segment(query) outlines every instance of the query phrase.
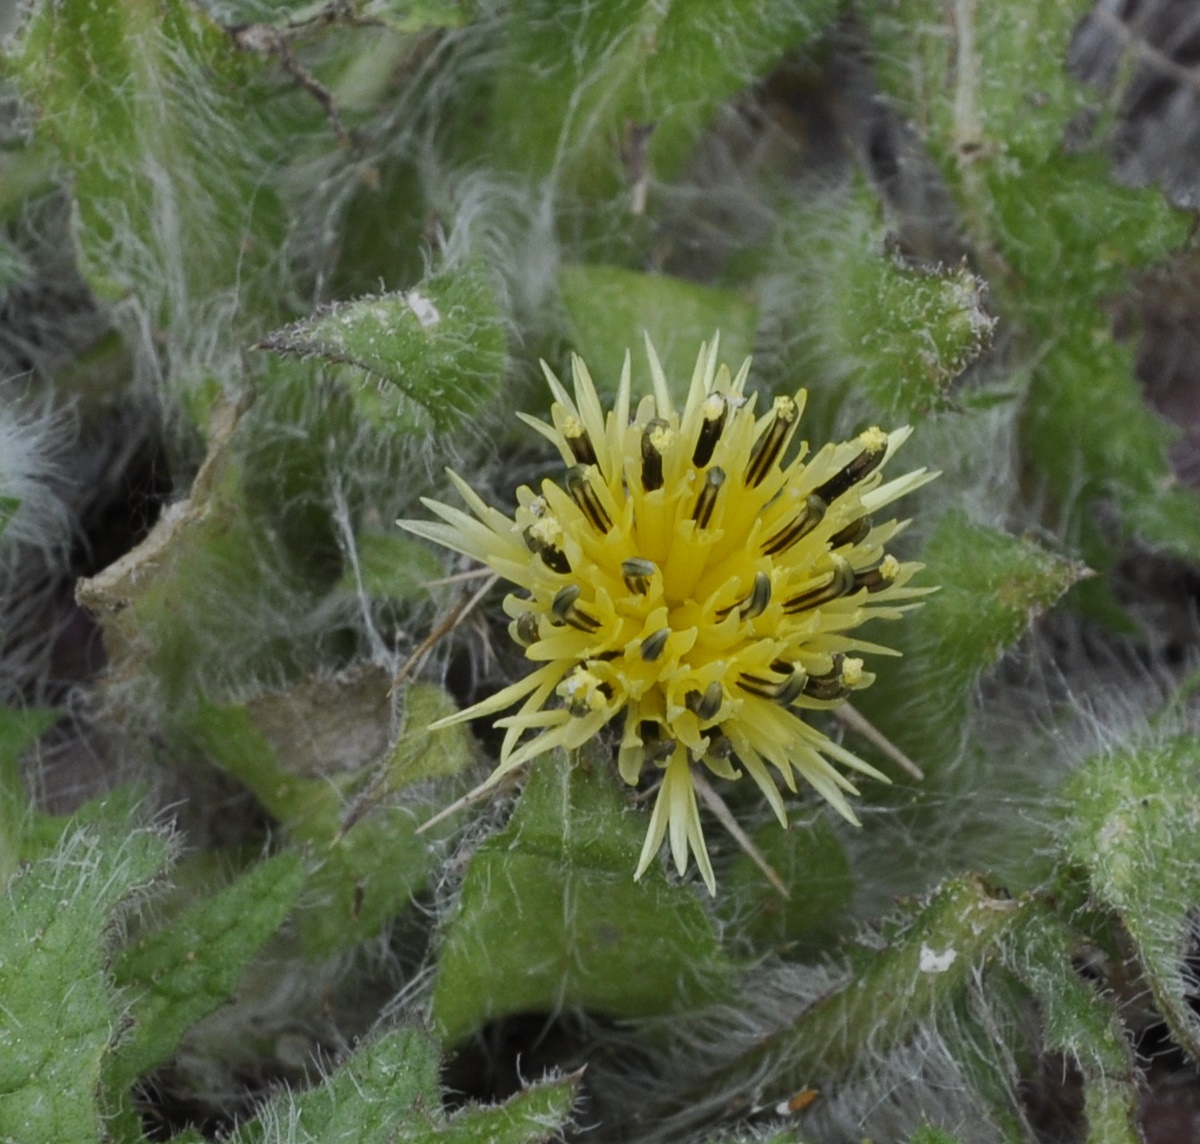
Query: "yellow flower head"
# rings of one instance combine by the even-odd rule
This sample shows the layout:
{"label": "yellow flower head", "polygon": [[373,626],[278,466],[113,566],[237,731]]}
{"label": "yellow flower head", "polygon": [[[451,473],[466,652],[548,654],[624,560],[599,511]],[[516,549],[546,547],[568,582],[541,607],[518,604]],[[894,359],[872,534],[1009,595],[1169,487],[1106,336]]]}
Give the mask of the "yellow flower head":
{"label": "yellow flower head", "polygon": [[624,781],[635,785],[646,766],[663,775],[635,878],[640,877],[668,834],[677,870],[684,872],[690,848],[711,892],[715,888],[691,775],[699,765],[728,780],[748,772],[784,825],[786,813],[771,767],[794,792],[797,772],[851,823],[857,821],[844,795],[859,793],[835,764],[879,779],[882,774],[802,719],[803,710],[832,708],[874,679],[858,654],[897,654],[850,634],[869,618],[898,618],[925,589],[907,587],[919,564],[898,561],[886,548],[907,522],[875,519],[881,509],[933,477],[922,469],[884,483],[881,470],[911,431],[870,429],[851,441],[826,445],[810,458],[804,444],[786,461],[807,395],[779,396],[761,416],[743,392],[750,361],[733,377],[716,363],[716,340],[702,346],[682,413],[674,408],[659,359],[646,341],[654,392],[631,409],[629,355],[625,360],[614,409],[605,415],[583,360],[573,357],[574,400],[543,362],[553,397],[552,426],[520,414],[559,449],[567,468],[565,479],[518,489],[514,519],[486,505],[459,476],[449,474],[474,515],[428,499],[423,502],[446,523],[400,521],[411,531],[483,562],[521,589],[504,599],[511,634],[537,667],[527,677],[442,723],[471,719],[522,703],[518,711],[496,722],[506,729],[498,766],[485,785],[555,747],[578,748],[624,712],[618,767]]}

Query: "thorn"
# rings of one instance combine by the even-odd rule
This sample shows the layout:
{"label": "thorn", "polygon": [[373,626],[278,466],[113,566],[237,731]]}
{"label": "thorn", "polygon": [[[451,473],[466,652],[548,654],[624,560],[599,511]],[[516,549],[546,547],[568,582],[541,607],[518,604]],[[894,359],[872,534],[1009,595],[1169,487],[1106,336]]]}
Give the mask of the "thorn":
{"label": "thorn", "polygon": [[861,714],[846,702],[833,710],[833,714],[850,730],[868,741],[917,781],[924,781],[924,773],[914,762]]}
{"label": "thorn", "polygon": [[693,766],[691,776],[694,788],[700,799],[714,815],[743,851],[760,870],[771,884],[784,899],[790,900],[790,894],[781,877],[767,861],[755,844],[742,829],[724,801],[708,781],[699,766]]}
{"label": "thorn", "polygon": [[466,794],[444,807],[414,831],[418,836],[444,821],[459,811],[480,802],[500,789],[501,783],[492,781],[489,779],[474,788]]}
{"label": "thorn", "polygon": [[489,575],[483,584],[473,596],[458,605],[439,623],[431,631],[405,662],[393,680],[388,692],[389,698],[416,669],[425,655],[446,635],[458,625],[483,599],[500,578],[494,573]]}

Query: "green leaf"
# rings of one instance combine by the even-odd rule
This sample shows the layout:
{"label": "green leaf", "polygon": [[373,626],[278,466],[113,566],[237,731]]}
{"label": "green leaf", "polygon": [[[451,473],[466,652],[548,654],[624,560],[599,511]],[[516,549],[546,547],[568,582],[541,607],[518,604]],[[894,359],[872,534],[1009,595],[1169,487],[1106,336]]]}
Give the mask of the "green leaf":
{"label": "green leaf", "polygon": [[717,905],[739,933],[753,940],[758,948],[776,950],[794,958],[808,958],[829,947],[842,931],[855,890],[855,881],[844,849],[826,817],[816,817],[812,822],[794,823],[785,831],[772,821],[754,833],[752,839],[765,860],[773,867],[789,890],[789,898],[783,898],[746,854],[739,852],[723,882],[723,891]]}
{"label": "green leaf", "polygon": [[1195,985],[1183,959],[1200,899],[1200,737],[1183,733],[1172,739],[1099,755],[1087,762],[1067,783],[1062,794],[1072,809],[1069,854],[1086,872],[1095,898],[1116,913],[1130,936],[1146,982],[1175,1042],[1196,1061],[1200,1061],[1200,1022],[1191,1006]]}
{"label": "green leaf", "polygon": [[438,1051],[433,1041],[422,1031],[402,1027],[360,1049],[320,1086],[302,1094],[278,1092],[253,1121],[244,1124],[229,1138],[230,1144],[293,1144],[300,1125],[306,1139],[319,1139],[324,1144],[371,1144],[385,1140],[401,1144],[537,1144],[557,1137],[569,1116],[574,1099],[578,1075],[528,1086],[506,1103],[489,1107],[469,1106],[450,1118],[442,1111],[438,1083]]}
{"label": "green leaf", "polygon": [[144,542],[96,575],[77,584],[77,599],[95,615],[104,631],[106,650],[117,677],[140,675],[144,686],[158,689],[169,705],[178,705],[200,679],[226,674],[240,659],[243,669],[278,665],[277,652],[255,621],[271,609],[286,614],[295,606],[287,584],[280,582],[270,554],[272,538],[255,529],[244,504],[241,463],[231,444],[243,411],[228,404],[219,407],[210,433],[209,454],[196,477],[188,499],[162,515]]}
{"label": "green leaf", "polygon": [[465,21],[465,0],[360,0],[357,4],[359,18],[378,21],[384,26],[396,32],[409,34],[436,28],[450,28],[462,26]]}
{"label": "green leaf", "polygon": [[399,534],[364,532],[356,536],[356,551],[357,569],[351,568],[345,572],[338,586],[343,591],[357,592],[360,588],[368,597],[413,601],[422,600],[428,597],[427,582],[444,576],[444,567],[428,545]]}
{"label": "green leaf", "polygon": [[[201,354],[211,353],[213,316],[240,328],[279,310],[278,246],[282,237],[281,210],[265,176],[293,142],[296,118],[284,125],[263,81],[269,65],[257,55],[237,50],[234,38],[197,6],[181,0],[41,0],[33,5],[4,50],[4,69],[36,111],[36,137],[59,162],[74,192],[76,233],[81,266],[94,291],[110,300],[137,293],[155,321],[168,328],[176,346]],[[302,93],[295,102],[313,122],[320,112]],[[207,307],[204,322],[194,322],[197,303]]]}
{"label": "green leaf", "polygon": [[0,538],[4,533],[19,509],[21,504],[20,498],[12,495],[0,495]]}
{"label": "green leaf", "polygon": [[670,883],[654,868],[638,882],[632,880],[648,818],[626,807],[609,762],[573,763],[560,754],[536,763],[508,826],[477,849],[468,868],[457,909],[445,927],[432,1006],[434,1027],[452,1045],[493,1019],[518,1013],[554,1013],[573,1006],[597,1015],[628,1017],[659,1015],[719,992],[719,978],[727,971],[712,926],[691,889]]}
{"label": "green leaf", "polygon": [[839,7],[835,0],[809,0],[805,3],[741,0],[714,7],[703,0],[680,0],[667,6],[644,0],[608,0],[579,7],[566,7],[551,0],[525,0],[513,6],[507,22],[503,58],[491,107],[490,134],[501,164],[541,178],[552,173],[589,193],[608,193],[621,184],[618,155],[621,139],[630,147],[630,125],[650,127],[644,163],[660,179],[675,178],[716,110],[738,91],[751,85],[784,56],[811,43],[831,25]]}
{"label": "green leaf", "polygon": [[[434,870],[433,845],[446,831],[417,835],[420,820],[432,813],[425,803],[390,805],[384,800],[414,783],[463,771],[472,758],[465,728],[428,731],[429,722],[455,710],[442,691],[430,685],[414,685],[405,694],[405,728],[383,762],[377,753],[386,750],[386,717],[381,728],[375,724],[381,704],[386,716],[387,679],[373,672],[367,681],[304,685],[282,696],[264,697],[247,705],[201,704],[187,725],[195,742],[210,758],[253,791],[294,841],[308,845],[316,862],[295,920],[306,955],[315,959],[375,937],[387,920],[404,911]],[[337,761],[347,768],[339,773],[329,769]]]}
{"label": "green leaf", "polygon": [[494,396],[504,377],[505,338],[494,293],[484,270],[468,266],[434,273],[411,290],[332,305],[267,337],[256,347],[304,357],[317,356],[328,363],[352,366],[366,376],[355,391],[360,410],[382,426],[400,424],[405,397],[421,407],[439,430],[462,423]]}
{"label": "green leaf", "polygon": [[780,220],[766,259],[767,272],[787,282],[790,312],[782,320],[804,358],[805,376],[815,375],[815,387],[838,394],[862,386],[878,409],[892,418],[917,419],[953,404],[950,387],[963,370],[988,346],[995,321],[985,309],[987,284],[966,266],[928,268],[905,262],[887,250],[887,234],[874,193],[860,185],[850,194],[796,202],[794,195],[780,204]]}
{"label": "green leaf", "polygon": [[758,309],[744,294],[658,274],[645,274],[616,267],[579,264],[563,268],[560,277],[561,296],[569,318],[573,347],[587,363],[601,393],[614,393],[627,349],[632,352],[633,376],[645,380],[640,391],[649,392],[649,373],[642,347],[644,333],[649,335],[677,398],[682,402],[702,342],[710,342],[717,332],[721,337],[721,357],[735,372],[753,349]]}
{"label": "green leaf", "polygon": [[0,887],[4,886],[16,871],[21,861],[32,857],[35,850],[31,837],[38,833],[35,824],[39,822],[48,823],[50,819],[36,810],[32,804],[20,772],[19,760],[23,752],[60,717],[56,711],[33,709],[17,710],[0,705]]}
{"label": "green leaf", "polygon": [[910,1135],[908,1144],[962,1144],[961,1138],[955,1134],[929,1124],[924,1124]]}
{"label": "green leaf", "polygon": [[1114,1007],[1091,984],[1081,979],[1072,968],[1081,953],[1067,928],[1044,907],[1029,907],[1011,936],[1009,956],[1014,972],[1032,991],[1038,1003],[1045,1052],[1062,1054],[1079,1068],[1084,1088],[1084,1111],[1088,1126],[1088,1144],[1139,1144],[1143,1137],[1138,1129],[1139,1080],[1134,1067],[1133,1053]]}
{"label": "green leaf", "polygon": [[561,1138],[562,1129],[570,1115],[580,1074],[527,1086],[504,1104],[496,1106],[470,1106],[454,1116],[444,1128],[414,1136],[414,1142],[446,1142],[450,1144],[536,1144]]}
{"label": "green leaf", "polygon": [[292,1144],[294,1128],[301,1123],[308,1138],[330,1144],[406,1139],[405,1129],[413,1120],[432,1119],[440,1108],[437,1047],[428,1035],[415,1028],[400,1028],[360,1048],[340,1068],[316,1088],[297,1095],[283,1089],[266,1104],[255,1119],[242,1125],[229,1139],[229,1144]]}
{"label": "green leaf", "polygon": [[1133,371],[1133,349],[1114,340],[1109,313],[1111,300],[1129,289],[1132,272],[1164,260],[1185,244],[1192,220],[1187,212],[1172,209],[1157,190],[1114,184],[1102,146],[1062,145],[1072,127],[1097,120],[1094,97],[1071,77],[1063,62],[1073,28],[1088,8],[1076,0],[1051,0],[1036,4],[980,4],[954,11],[933,0],[886,0],[863,13],[879,51],[881,81],[908,120],[920,124],[955,198],[980,267],[988,280],[1017,362],[1030,362],[1025,431],[1028,456],[1059,498],[1063,521],[1055,526],[1098,567],[1107,543],[1088,530],[1096,498],[1115,500],[1127,530],[1192,560],[1200,553],[1200,498],[1175,487],[1165,451],[1171,435],[1166,423],[1147,406]]}
{"label": "green leaf", "polygon": [[255,864],[230,887],[200,902],[166,927],[140,937],[135,944],[122,950],[113,967],[114,981],[130,993],[133,1027],[111,1059],[106,1079],[113,1090],[125,1089],[148,1070],[169,1058],[187,1029],[232,996],[243,969],[277,929],[291,909],[304,881],[303,863],[296,854],[284,854]]}
{"label": "green leaf", "polygon": [[671,1135],[696,1125],[697,1117],[719,1105],[727,1116],[750,1111],[750,1106],[770,1107],[807,1088],[818,1088],[871,1072],[881,1053],[906,1041],[924,1024],[949,1011],[960,999],[1021,915],[1021,904],[995,896],[980,878],[966,877],[945,882],[917,909],[883,949],[862,956],[863,967],[844,984],[813,1003],[786,1027],[757,1037],[716,1072],[698,1077],[694,1086],[672,1096],[668,1103],[645,1111],[652,1123],[664,1115]]}
{"label": "green leaf", "polygon": [[[881,672],[874,686],[854,701],[873,719],[877,713],[880,727],[925,766],[949,755],[957,746],[975,683],[1030,627],[1040,615],[1090,572],[1081,565],[1048,551],[1029,538],[1018,538],[971,522],[963,511],[951,510],[942,519],[922,554],[926,567],[919,581],[940,588],[888,641],[906,654],[899,671]],[[899,723],[887,712],[902,709],[906,717]]]}
{"label": "green leaf", "polygon": [[165,838],[152,830],[128,827],[125,802],[115,799],[108,815],[100,804],[91,809],[92,824],[77,819],[64,830],[57,850],[17,873],[0,902],[0,1114],[0,1140],[53,1141],[57,1144],[93,1144],[103,1136],[103,1122],[97,1102],[103,1060],[121,1020],[121,1010],[106,975],[106,937],[112,914],[122,901],[148,885],[165,867],[171,850]]}

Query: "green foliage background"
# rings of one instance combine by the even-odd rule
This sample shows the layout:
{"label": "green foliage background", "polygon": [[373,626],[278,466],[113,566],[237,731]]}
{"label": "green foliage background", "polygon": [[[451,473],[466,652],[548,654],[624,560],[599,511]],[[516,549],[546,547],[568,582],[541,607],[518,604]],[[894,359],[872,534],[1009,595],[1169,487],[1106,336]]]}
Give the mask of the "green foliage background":
{"label": "green foliage background", "polygon": [[[1186,671],[1162,657],[1128,593],[1128,562],[1200,558],[1200,498],[1171,468],[1172,427],[1149,405],[1111,311],[1145,273],[1169,274],[1192,251],[1194,218],[1159,191],[1114,179],[1107,143],[1141,63],[1130,39],[1106,90],[1087,86],[1065,66],[1081,1],[935,2],[552,0],[33,0],[0,27],[5,126],[0,161],[0,290],[15,344],[24,305],[49,333],[5,387],[0,450],[6,621],[18,633],[31,550],[72,587],[103,642],[104,668],[56,681],[48,655],[5,673],[0,761],[0,1140],[27,1144],[170,1141],[910,1140],[913,1144],[1040,1139],[1053,1130],[1029,1092],[1056,1070],[1075,1094],[1062,1139],[1140,1140],[1145,1030],[1158,1028],[1186,1074],[1200,1059],[1194,966],[1200,887],[1200,752]],[[801,794],[785,834],[738,785],[726,799],[791,892],[786,900],[712,823],[718,900],[656,868],[631,881],[648,814],[619,783],[604,749],[539,762],[521,785],[422,834],[416,828],[490,770],[493,739],[427,725],[522,670],[479,579],[393,528],[453,463],[495,504],[552,464],[511,414],[547,410],[537,359],[559,371],[577,349],[610,394],[627,347],[642,386],[648,332],[678,388],[715,329],[730,364],[754,354],[753,383],[766,393],[810,387],[805,436],[816,442],[876,423],[916,425],[906,459],[944,472],[913,501],[907,551],[942,590],[899,633],[904,659],[884,664],[860,711],[927,776],[864,792],[857,832]],[[36,494],[117,417],[154,442],[156,520],[88,568],[39,535]],[[55,736],[76,735],[96,760],[84,784],[60,790],[46,761]],[[17,438],[73,424],[69,449],[30,477]],[[88,320],[81,336],[57,300],[69,292]],[[1101,671],[1080,646],[1110,649]],[[894,774],[885,752],[853,745]]]}

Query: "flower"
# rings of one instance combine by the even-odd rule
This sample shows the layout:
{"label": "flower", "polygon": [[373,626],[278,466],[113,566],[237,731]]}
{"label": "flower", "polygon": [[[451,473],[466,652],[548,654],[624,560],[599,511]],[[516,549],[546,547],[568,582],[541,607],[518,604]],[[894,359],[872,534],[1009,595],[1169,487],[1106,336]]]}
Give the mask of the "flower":
{"label": "flower", "polygon": [[683,874],[691,851],[711,893],[715,882],[702,831],[692,773],[698,765],[727,780],[748,773],[785,827],[786,813],[771,767],[794,792],[797,773],[851,823],[858,823],[845,795],[859,792],[834,764],[887,782],[885,776],[803,719],[803,710],[830,709],[874,680],[858,653],[898,654],[850,634],[869,618],[896,619],[930,589],[907,586],[921,564],[898,561],[886,548],[908,522],[874,519],[881,509],[936,476],[920,469],[884,483],[881,471],[912,430],[870,428],[851,441],[826,445],[810,458],[804,445],[786,462],[807,393],[778,397],[764,414],[755,416],[755,396],[744,396],[749,359],[735,377],[717,363],[718,341],[702,346],[682,413],[674,408],[661,364],[647,338],[653,392],[631,412],[631,362],[627,352],[613,410],[605,414],[584,361],[573,356],[574,400],[543,362],[553,398],[552,425],[518,414],[557,447],[567,467],[564,481],[519,488],[513,519],[490,507],[455,473],[448,474],[473,514],[426,499],[442,522],[398,521],[412,532],[480,561],[521,589],[503,600],[512,635],[536,667],[529,675],[434,727],[521,707],[496,723],[506,731],[498,765],[483,787],[555,747],[577,749],[624,712],[617,770],[633,785],[649,767],[662,775],[635,878],[640,877],[667,837],[676,866]]}

